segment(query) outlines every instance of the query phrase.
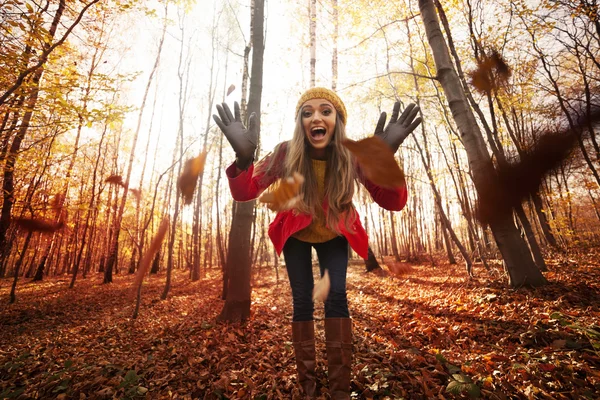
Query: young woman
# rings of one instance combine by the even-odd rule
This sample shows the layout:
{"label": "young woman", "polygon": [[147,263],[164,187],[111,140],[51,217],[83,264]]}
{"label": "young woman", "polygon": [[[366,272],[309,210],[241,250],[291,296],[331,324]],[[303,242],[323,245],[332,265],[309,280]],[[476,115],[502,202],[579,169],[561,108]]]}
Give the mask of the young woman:
{"label": "young woman", "polygon": [[[346,294],[346,276],[349,246],[363,258],[367,259],[368,247],[367,236],[352,202],[356,181],[361,182],[380,206],[388,210],[400,211],[407,202],[406,187],[382,188],[366,179],[351,153],[341,143],[346,137],[347,112],[344,104],[337,94],[327,88],[311,88],[301,96],[296,106],[296,125],[292,139],[277,145],[273,151],[254,167],[253,163],[257,140],[256,117],[251,114],[247,130],[242,123],[238,103],[234,107],[235,117],[226,104],[216,106],[220,117],[212,116],[236,152],[236,161],[226,170],[233,198],[237,201],[253,200],[278,179],[290,177],[297,171],[306,179],[300,189],[300,199],[292,209],[280,210],[269,228],[269,235],[278,253],[283,252],[293,297],[292,341],[294,346],[299,382],[308,398],[314,398],[317,393],[315,371],[315,348],[312,293],[314,284],[310,249],[315,248],[319,261],[321,276],[328,270],[331,286],[325,305],[325,328],[329,391],[332,399],[349,399],[352,355],[352,330]],[[411,103],[398,119],[400,104],[396,103],[389,125],[384,129],[386,114],[382,113],[375,131],[395,152],[403,141],[421,122],[420,118],[415,119],[419,109]]]}

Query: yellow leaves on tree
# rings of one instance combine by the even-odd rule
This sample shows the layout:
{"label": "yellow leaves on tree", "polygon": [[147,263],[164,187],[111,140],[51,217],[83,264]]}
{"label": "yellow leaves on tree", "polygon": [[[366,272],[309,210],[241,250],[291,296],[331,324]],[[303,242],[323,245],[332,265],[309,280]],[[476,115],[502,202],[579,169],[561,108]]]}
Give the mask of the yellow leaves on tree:
{"label": "yellow leaves on tree", "polygon": [[375,136],[371,136],[363,140],[355,141],[348,139],[344,140],[343,145],[349,149],[351,153],[355,156],[360,167],[366,178],[372,182],[382,187],[395,188],[405,185],[405,177],[403,172],[400,168],[395,159],[393,152],[383,140]]}
{"label": "yellow leaves on tree", "polygon": [[276,183],[273,190],[264,193],[259,197],[259,201],[266,204],[269,209],[273,211],[281,211],[293,208],[300,199],[300,187],[304,182],[304,178],[301,174],[294,172],[293,176],[281,179]]}
{"label": "yellow leaves on tree", "polygon": [[510,78],[511,74],[510,68],[499,53],[495,50],[492,50],[490,55],[484,55],[483,57],[478,63],[478,68],[470,73],[471,82],[476,89],[482,92],[486,93],[506,82]]}
{"label": "yellow leaves on tree", "polygon": [[177,184],[179,192],[183,195],[184,203],[186,206],[192,202],[194,191],[195,191],[199,175],[202,173],[205,163],[207,155],[207,151],[203,151],[200,155],[194,158],[187,160],[184,167],[184,170],[178,179]]}

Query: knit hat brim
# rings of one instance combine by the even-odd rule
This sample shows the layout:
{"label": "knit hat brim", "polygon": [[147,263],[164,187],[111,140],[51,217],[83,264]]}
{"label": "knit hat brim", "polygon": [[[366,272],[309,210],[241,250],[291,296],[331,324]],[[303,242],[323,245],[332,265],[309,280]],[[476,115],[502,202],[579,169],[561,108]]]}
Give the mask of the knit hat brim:
{"label": "knit hat brim", "polygon": [[331,90],[323,87],[314,87],[304,92],[298,101],[295,114],[297,116],[300,109],[305,102],[314,99],[324,99],[332,103],[334,107],[339,115],[343,123],[346,124],[347,118],[347,113],[346,108],[343,102],[337,94]]}

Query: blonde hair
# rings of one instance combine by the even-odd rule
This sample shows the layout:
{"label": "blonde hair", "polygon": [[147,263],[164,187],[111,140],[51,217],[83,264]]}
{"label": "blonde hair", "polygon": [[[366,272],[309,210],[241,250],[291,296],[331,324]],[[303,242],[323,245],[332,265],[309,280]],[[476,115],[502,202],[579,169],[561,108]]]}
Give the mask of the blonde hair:
{"label": "blonde hair", "polygon": [[[346,137],[345,126],[337,113],[333,137],[327,148],[325,182],[325,199],[328,205],[328,211],[326,221],[328,228],[336,233],[341,234],[338,228],[339,220],[343,220],[347,231],[353,232],[352,226],[355,221],[355,215],[352,200],[355,190],[356,172],[352,155],[342,142]],[[305,177],[305,181],[301,188],[301,201],[295,207],[299,212],[310,214],[313,218],[322,213],[322,206],[319,198],[316,177],[313,171],[312,160],[309,155],[308,149],[310,145],[306,137],[302,123],[301,112],[298,112],[293,136],[291,140],[276,145],[269,163],[262,162],[257,166],[257,170],[263,170],[266,176],[274,174],[284,177],[290,176],[297,171]]]}

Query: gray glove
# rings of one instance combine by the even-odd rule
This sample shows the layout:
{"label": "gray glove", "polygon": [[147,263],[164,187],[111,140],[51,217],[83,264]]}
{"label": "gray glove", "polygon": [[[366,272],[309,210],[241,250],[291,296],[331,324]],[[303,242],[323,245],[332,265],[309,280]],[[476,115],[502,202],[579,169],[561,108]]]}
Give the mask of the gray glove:
{"label": "gray glove", "polygon": [[234,105],[235,119],[227,104],[216,105],[219,117],[213,114],[213,119],[222,131],[231,145],[236,155],[236,166],[241,170],[247,170],[253,162],[258,140],[258,130],[256,124],[256,117],[255,112],[251,114],[248,121],[248,130],[241,121],[239,104],[235,101]]}
{"label": "gray glove", "polygon": [[415,118],[419,111],[419,107],[412,103],[408,105],[400,117],[398,118],[400,107],[400,102],[396,101],[394,105],[392,116],[388,124],[384,129],[386,118],[387,116],[385,112],[382,112],[375,130],[375,136],[379,136],[391,149],[394,154],[406,138],[422,121],[421,117]]}

